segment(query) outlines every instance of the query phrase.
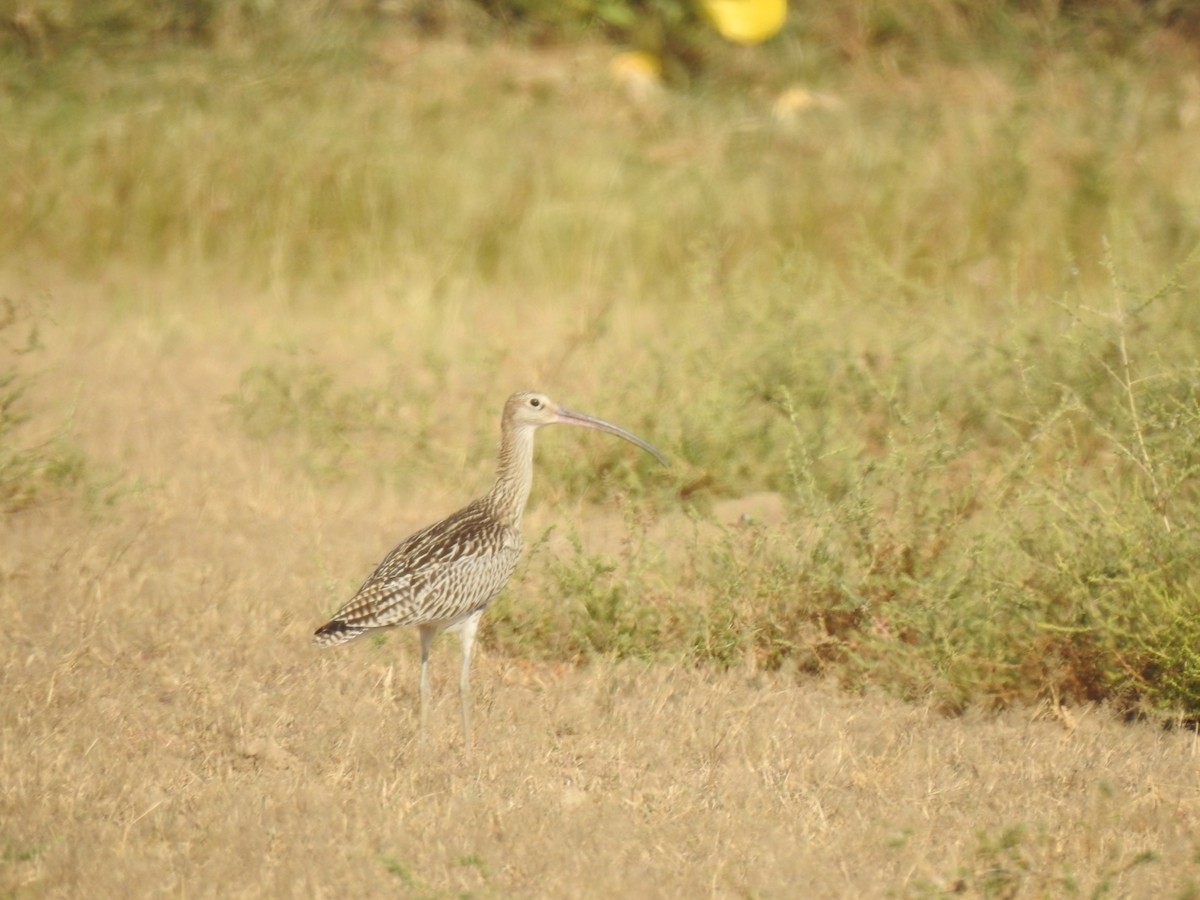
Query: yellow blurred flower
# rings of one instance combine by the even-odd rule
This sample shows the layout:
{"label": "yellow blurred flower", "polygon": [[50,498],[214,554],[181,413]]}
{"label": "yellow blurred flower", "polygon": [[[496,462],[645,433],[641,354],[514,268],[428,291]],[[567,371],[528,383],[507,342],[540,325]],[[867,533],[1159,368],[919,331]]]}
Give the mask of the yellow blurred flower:
{"label": "yellow blurred flower", "polygon": [[787,0],[701,0],[701,4],[710,21],[721,35],[732,42],[747,45],[761,43],[776,34],[781,28],[787,13]]}
{"label": "yellow blurred flower", "polygon": [[663,93],[661,60],[652,53],[630,51],[621,53],[614,57],[609,64],[609,71],[613,78],[631,100],[641,105],[657,103]]}

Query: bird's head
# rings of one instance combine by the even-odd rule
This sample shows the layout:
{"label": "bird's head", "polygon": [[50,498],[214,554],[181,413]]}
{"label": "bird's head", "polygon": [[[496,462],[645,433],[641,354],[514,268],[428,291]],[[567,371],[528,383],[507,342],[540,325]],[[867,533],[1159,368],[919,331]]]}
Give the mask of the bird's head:
{"label": "bird's head", "polygon": [[526,428],[535,429],[552,424],[574,425],[596,429],[615,435],[638,446],[655,457],[662,465],[670,465],[662,453],[639,437],[609,422],[565,408],[544,394],[532,391],[514,393],[505,404],[503,428]]}
{"label": "bird's head", "polygon": [[561,407],[545,394],[532,391],[524,391],[513,394],[506,403],[504,414],[505,424],[536,428],[559,422],[558,415]]}

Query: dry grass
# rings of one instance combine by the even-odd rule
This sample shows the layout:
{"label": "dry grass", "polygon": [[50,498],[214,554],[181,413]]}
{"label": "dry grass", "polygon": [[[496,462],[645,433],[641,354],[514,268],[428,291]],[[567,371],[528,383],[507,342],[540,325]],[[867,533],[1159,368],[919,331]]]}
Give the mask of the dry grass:
{"label": "dry grass", "polygon": [[[1193,563],[1200,509],[1200,322],[1195,284],[1200,91],[1192,51],[1165,32],[1135,32],[1126,52],[1079,42],[1048,36],[911,45],[864,26],[863,43],[818,39],[820,16],[761,51],[725,54],[689,89],[637,108],[607,81],[608,48],[482,46],[320,27],[305,40],[108,52],[68,46],[53,61],[1,55],[0,296],[16,301],[18,323],[0,330],[0,606],[10,647],[0,663],[0,896],[446,896],[1200,896],[1200,783],[1194,722],[1200,715],[1200,578]],[[486,622],[476,673],[478,748],[467,757],[459,745],[454,640],[436,644],[434,729],[427,750],[415,744],[416,636],[407,633],[318,653],[309,636],[399,538],[459,505],[490,482],[499,407],[508,391],[530,386],[641,433],[676,459],[670,472],[599,435],[544,431],[526,533],[534,549]],[[771,116],[776,93],[794,83],[827,91],[835,101],[792,119]]]}
{"label": "dry grass", "polygon": [[[428,750],[415,743],[416,640],[409,633],[327,654],[310,647],[309,633],[396,537],[462,498],[462,482],[485,483],[487,459],[431,475],[412,502],[376,482],[313,483],[273,460],[271,449],[230,427],[229,395],[265,339],[255,326],[216,315],[132,312],[114,321],[90,288],[62,289],[59,326],[48,333],[38,401],[49,408],[74,407],[74,436],[92,460],[137,474],[115,509],[54,501],[0,520],[0,610],[8,631],[1,704],[3,890],[20,897],[138,894],[201,896],[510,895],[795,896],[925,896],[948,892],[993,896],[1190,896],[1196,891],[1200,796],[1195,735],[1118,722],[1102,709],[1022,709],[1002,715],[949,718],[874,694],[851,696],[826,683],[742,670],[721,674],[674,665],[597,662],[579,669],[482,654],[477,670],[479,747],[469,758],[459,748],[452,640],[436,645],[437,706]],[[572,515],[572,501],[539,484],[531,531]],[[291,317],[281,336],[296,337],[326,321],[317,315]],[[461,429],[487,428],[495,410],[463,409]],[[579,512],[620,531],[620,522],[602,508]],[[345,352],[354,340],[331,339],[326,352]],[[520,577],[514,602],[538,587]],[[542,442],[578,440],[576,435],[547,433]]]}

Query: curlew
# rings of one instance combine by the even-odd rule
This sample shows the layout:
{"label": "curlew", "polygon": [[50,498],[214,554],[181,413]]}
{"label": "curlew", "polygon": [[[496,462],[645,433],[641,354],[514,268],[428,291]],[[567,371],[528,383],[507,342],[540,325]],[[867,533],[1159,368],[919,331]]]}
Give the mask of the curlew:
{"label": "curlew", "polygon": [[504,407],[496,480],[490,491],[452,515],[411,535],[391,551],[350,600],[329,621],[315,632],[314,642],[324,647],[340,644],[377,629],[408,625],[418,627],[421,645],[420,692],[420,730],[424,740],[430,696],[428,661],[432,640],[441,630],[458,630],[462,645],[460,688],[465,746],[471,747],[470,665],[476,633],[482,614],[513,573],[522,549],[521,520],[532,485],[535,431],[544,425],[561,424],[589,427],[621,437],[653,455],[662,465],[670,465],[663,454],[639,437],[611,423],[561,407],[542,393],[521,391],[509,397]]}

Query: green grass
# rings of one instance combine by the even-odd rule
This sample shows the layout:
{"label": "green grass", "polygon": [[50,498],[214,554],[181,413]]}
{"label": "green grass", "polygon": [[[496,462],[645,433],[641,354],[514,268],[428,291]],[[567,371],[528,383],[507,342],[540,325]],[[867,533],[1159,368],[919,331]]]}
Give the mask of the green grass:
{"label": "green grass", "polygon": [[[497,372],[539,377],[610,405],[593,411],[665,445],[677,464],[667,475],[617,442],[544,440],[539,475],[556,493],[610,507],[636,495],[621,550],[590,550],[573,530],[564,553],[535,551],[525,571],[544,599],[506,598],[488,621],[486,640],[509,653],[577,661],[599,656],[663,657],[831,674],[854,689],[877,685],[953,709],[1039,700],[1114,700],[1130,710],[1200,715],[1199,584],[1194,565],[1200,457],[1200,330],[1196,254],[1200,239],[1200,96],[1187,78],[1196,50],[1157,22],[1101,14],[1082,22],[990,4],[978,19],[945,8],[926,21],[907,3],[801,11],[785,36],[752,56],[712,47],[704,67],[654,115],[632,109],[605,79],[606,48],[552,48],[514,60],[502,46],[431,42],[414,63],[410,33],[387,22],[339,19],[255,46],[178,42],[105,52],[67,44],[46,59],[3,57],[0,252],[86,279],[114,271],[154,271],[195,286],[196,303],[237,316],[247,293],[283,318],[355,302],[375,330],[337,320],[351,352],[264,349],[226,405],[240,432],[307,476],[370,477],[404,490],[455,453],[487,479]],[[784,496],[789,517],[777,528],[700,528],[715,501],[764,489]],[[796,82],[830,92],[839,102],[789,122],[771,117],[773,93]],[[28,456],[5,449],[4,468],[30,485]],[[22,389],[6,374],[0,386],[14,402]],[[638,516],[675,523],[651,534]]]}
{"label": "green grass", "polygon": [[111,484],[102,486],[92,479],[89,483],[83,454],[69,440],[69,422],[47,431],[45,420],[37,422],[28,394],[37,379],[36,358],[41,349],[38,317],[33,311],[5,297],[0,299],[0,378],[0,514],[13,513],[56,497],[75,494],[80,487],[88,487],[78,495],[111,498]]}
{"label": "green grass", "polygon": [[[397,426],[399,407],[396,393],[383,389],[351,389],[337,386],[335,374],[322,364],[290,354],[284,360],[255,366],[243,372],[237,392],[226,398],[235,421],[246,434],[269,445],[284,459],[301,462],[309,476],[332,478],[362,477],[366,475],[384,476],[385,449],[401,439]],[[417,451],[423,449],[422,435],[407,435],[408,443]]]}
{"label": "green grass", "polygon": [[1056,850],[1054,835],[1042,830],[1033,830],[1022,824],[1000,829],[996,834],[982,830],[975,836],[977,842],[971,866],[962,868],[957,875],[937,881],[921,881],[901,895],[909,897],[943,897],[947,891],[985,897],[1056,896],[1101,898],[1114,895],[1114,882],[1122,876],[1141,867],[1160,862],[1152,850],[1124,854],[1119,847],[1112,851],[1107,865],[1090,892],[1085,892],[1069,860]]}

